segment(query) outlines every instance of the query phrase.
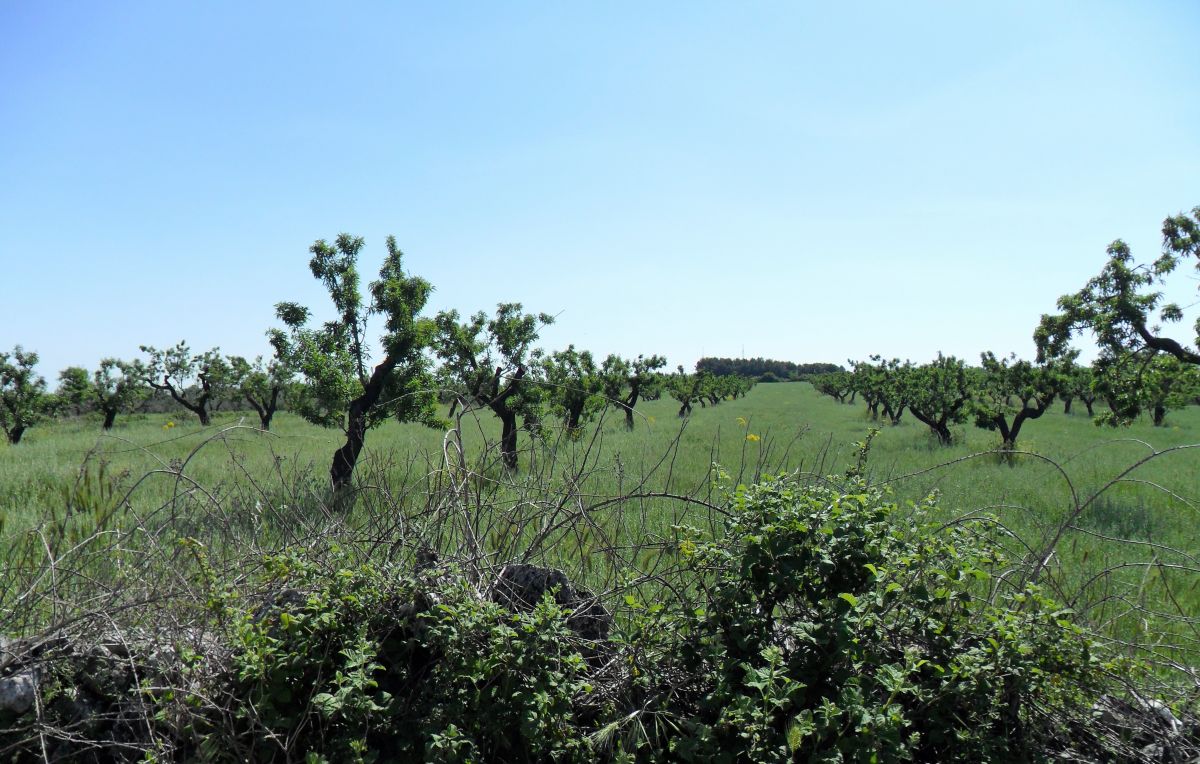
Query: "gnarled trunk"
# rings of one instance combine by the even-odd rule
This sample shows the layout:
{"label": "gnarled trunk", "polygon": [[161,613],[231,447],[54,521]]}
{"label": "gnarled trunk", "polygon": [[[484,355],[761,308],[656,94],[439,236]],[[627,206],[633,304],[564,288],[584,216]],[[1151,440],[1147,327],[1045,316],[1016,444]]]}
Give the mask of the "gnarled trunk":
{"label": "gnarled trunk", "polygon": [[382,392],[387,377],[394,369],[397,362],[395,358],[389,356],[375,368],[361,395],[350,402],[347,418],[346,443],[335,452],[330,471],[331,483],[336,492],[350,484],[357,460],[365,443],[365,436],[367,429],[367,414],[376,403]]}
{"label": "gnarled trunk", "polygon": [[116,416],[118,412],[115,407],[103,408],[105,417],[102,426],[103,430],[107,431],[112,429],[114,425]]}

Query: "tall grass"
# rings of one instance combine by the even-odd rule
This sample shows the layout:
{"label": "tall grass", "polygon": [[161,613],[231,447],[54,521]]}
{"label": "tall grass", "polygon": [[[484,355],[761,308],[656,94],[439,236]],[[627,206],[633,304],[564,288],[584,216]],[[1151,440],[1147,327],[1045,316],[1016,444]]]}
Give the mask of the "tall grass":
{"label": "tall grass", "polygon": [[21,446],[0,449],[0,544],[6,556],[0,576],[0,633],[23,633],[90,613],[143,610],[173,598],[197,602],[206,581],[234,587],[266,557],[282,549],[309,549],[315,555],[332,542],[359,550],[364,557],[412,560],[428,549],[473,571],[480,581],[505,562],[522,561],[554,566],[606,595],[665,582],[683,525],[712,536],[720,532],[723,507],[714,464],[736,485],[785,471],[816,477],[844,471],[870,428],[878,427],[865,468],[869,480],[914,503],[936,490],[941,523],[991,515],[1013,559],[1015,575],[1036,578],[1121,649],[1184,675],[1200,662],[1200,552],[1195,536],[1200,410],[1173,412],[1165,429],[1142,423],[1117,431],[1094,427],[1086,416],[1051,412],[1028,426],[1015,457],[999,457],[995,434],[962,426],[953,445],[942,448],[921,424],[907,417],[898,427],[869,421],[862,406],[841,405],[802,384],[759,385],[745,398],[698,410],[679,421],[673,401],[645,402],[633,432],[611,414],[577,439],[548,424],[537,439],[522,431],[521,469],[506,472],[493,448],[497,425],[489,416],[467,416],[449,433],[393,422],[371,432],[352,500],[332,502],[325,486],[329,460],[340,440],[338,432],[321,430],[283,413],[268,434],[227,413],[206,429],[185,418],[162,415],[133,418],[106,435],[85,419],[31,429]]}

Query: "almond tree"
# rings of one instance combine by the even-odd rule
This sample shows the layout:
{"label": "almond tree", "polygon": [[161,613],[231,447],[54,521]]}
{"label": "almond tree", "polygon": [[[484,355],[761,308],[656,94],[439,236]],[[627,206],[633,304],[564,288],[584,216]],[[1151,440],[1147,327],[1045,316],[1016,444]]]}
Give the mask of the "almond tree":
{"label": "almond tree", "polygon": [[573,344],[565,350],[557,351],[542,359],[541,364],[545,381],[546,401],[553,412],[562,419],[565,427],[570,434],[579,432],[584,422],[590,420],[603,406],[603,400],[600,396],[602,385],[593,356],[589,351],[576,351]]}
{"label": "almond tree", "polygon": [[[311,247],[310,271],[327,288],[336,316],[318,327],[309,327],[310,309],[292,302],[277,303],[276,314],[288,329],[269,333],[281,359],[304,378],[294,402],[298,414],[316,425],[342,428],[347,440],[334,454],[330,470],[331,485],[338,490],[349,485],[368,430],[391,418],[437,426],[432,378],[424,352],[433,337],[433,323],[419,316],[433,288],[425,279],[406,275],[401,264],[403,255],[392,236],[387,238],[387,254],[380,268],[378,279],[369,285],[369,302],[361,294],[357,260],[365,240],[342,232],[332,245],[319,239]],[[369,317],[382,315],[384,326],[378,343],[382,351],[377,364],[371,365],[372,348],[368,334]]]}
{"label": "almond tree", "polygon": [[632,361],[626,360],[614,354],[610,354],[602,364],[601,371],[603,392],[606,399],[625,413],[625,422],[627,429],[632,430],[634,426],[634,410],[644,388],[648,387],[657,376],[656,371],[666,366],[666,359],[657,355],[647,357],[640,355]]}
{"label": "almond tree", "polygon": [[942,445],[949,445],[952,441],[951,424],[959,424],[966,421],[966,407],[972,396],[975,386],[974,376],[962,361],[952,356],[947,357],[939,353],[937,359],[931,363],[915,367],[908,373],[906,398],[908,407],[915,418],[927,425]]}
{"label": "almond tree", "polygon": [[18,344],[11,353],[0,352],[0,427],[11,445],[19,443],[25,431],[47,414],[50,400],[45,379],[33,371],[39,359],[37,353],[25,350]]}
{"label": "almond tree", "polygon": [[1200,370],[1168,354],[1161,354],[1140,360],[1137,355],[1123,356],[1117,359],[1108,357],[1098,360],[1095,387],[1108,404],[1110,410],[1097,418],[1096,423],[1116,426],[1130,423],[1144,411],[1149,411],[1153,426],[1164,426],[1168,411],[1185,407],[1195,398],[1200,382]]}
{"label": "almond tree", "polygon": [[837,371],[813,376],[809,381],[815,390],[820,393],[834,398],[840,403],[852,403],[856,394],[853,377],[851,373],[843,371]]}
{"label": "almond tree", "polygon": [[213,404],[227,394],[231,380],[229,365],[216,347],[201,354],[192,354],[187,344],[182,341],[174,347],[160,350],[152,346],[140,346],[141,351],[149,356],[148,362],[129,367],[141,374],[141,381],[155,390],[168,393],[177,403],[197,416],[201,425],[209,426]]}
{"label": "almond tree", "polygon": [[435,353],[443,363],[438,375],[455,395],[455,405],[465,409],[488,408],[501,421],[500,449],[502,461],[509,470],[518,467],[517,446],[517,417],[522,416],[528,424],[537,420],[544,387],[525,377],[540,367],[540,353],[534,353],[532,345],[538,338],[540,328],[554,322],[549,314],[525,314],[521,303],[500,303],[493,318],[481,310],[463,322],[456,310],[443,311],[435,317],[436,331]]}
{"label": "almond tree", "polygon": [[1013,450],[1023,425],[1028,420],[1040,418],[1050,406],[1058,394],[1061,382],[1059,370],[1052,365],[1036,365],[1012,355],[1006,359],[999,359],[990,351],[981,355],[983,370],[980,379],[977,396],[972,403],[976,427],[1000,432],[1003,450]]}
{"label": "almond tree", "polygon": [[705,386],[713,376],[707,371],[694,374],[687,374],[682,365],[678,365],[676,372],[667,379],[666,385],[671,397],[681,404],[678,413],[678,418],[686,418],[691,414],[694,401],[700,400]]}
{"label": "almond tree", "polygon": [[277,410],[284,392],[295,376],[284,355],[288,345],[287,336],[281,330],[273,329],[267,333],[275,352],[271,359],[265,361],[262,356],[257,356],[253,363],[240,356],[228,356],[228,362],[232,371],[233,386],[247,403],[253,408],[260,418],[261,429],[269,431],[273,417]]}
{"label": "almond tree", "polygon": [[1196,337],[1189,346],[1162,333],[1161,324],[1180,322],[1184,316],[1183,308],[1173,303],[1163,304],[1163,293],[1157,290],[1183,261],[1195,259],[1195,267],[1200,271],[1200,206],[1190,212],[1166,218],[1162,224],[1163,251],[1159,258],[1150,264],[1135,264],[1129,246],[1118,238],[1107,249],[1108,260],[1099,274],[1088,281],[1079,292],[1061,297],[1057,304],[1060,313],[1043,315],[1034,336],[1038,349],[1038,360],[1063,357],[1074,334],[1089,331],[1093,333],[1103,358],[1115,359],[1130,354],[1146,357],[1163,352],[1188,365],[1200,365],[1200,321],[1194,327]]}
{"label": "almond tree", "polygon": [[133,408],[150,394],[150,389],[145,382],[146,372],[139,361],[128,363],[112,358],[104,358],[98,368],[89,375],[86,369],[79,367],[72,367],[60,372],[59,396],[65,402],[80,408],[93,407],[104,414],[102,428],[107,431],[113,428],[117,414]]}

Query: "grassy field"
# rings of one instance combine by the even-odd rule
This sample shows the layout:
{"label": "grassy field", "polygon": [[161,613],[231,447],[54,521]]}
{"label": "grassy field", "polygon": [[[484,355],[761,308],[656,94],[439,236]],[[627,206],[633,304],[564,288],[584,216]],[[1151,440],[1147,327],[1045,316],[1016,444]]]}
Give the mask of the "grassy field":
{"label": "grassy field", "polygon": [[128,418],[106,436],[88,419],[34,427],[20,446],[0,448],[0,514],[6,546],[37,529],[75,529],[76,537],[117,524],[169,515],[177,534],[221,531],[215,545],[281,547],[318,536],[322,522],[357,523],[362,539],[392,537],[408,518],[436,516],[447,490],[464,499],[450,519],[420,526],[411,543],[505,560],[521,557],[555,563],[612,591],[618,583],[593,571],[590,561],[597,553],[632,548],[629,567],[655,576],[682,524],[715,534],[720,520],[712,465],[719,464],[734,484],[784,470],[819,475],[841,475],[854,461],[857,443],[878,426],[866,467],[871,483],[887,485],[899,501],[918,501],[935,489],[941,496],[933,521],[987,514],[1014,557],[1043,568],[1040,579],[1111,638],[1164,663],[1200,663],[1196,623],[1200,610],[1200,549],[1195,534],[1200,452],[1200,408],[1172,412],[1163,428],[1141,423],[1119,430],[1097,428],[1082,411],[1064,416],[1060,407],[1027,425],[1018,446],[1027,453],[1005,458],[991,452],[999,436],[967,425],[958,428],[955,446],[942,447],[910,416],[896,427],[869,421],[862,405],[840,405],[804,384],[760,384],[745,398],[702,409],[682,423],[671,400],[644,403],[634,432],[612,414],[581,439],[568,440],[550,426],[536,444],[522,432],[521,470],[515,476],[502,471],[486,444],[495,440],[496,422],[488,416],[461,420],[465,455],[456,469],[452,437],[428,428],[390,423],[370,433],[359,475],[364,500],[342,515],[322,505],[323,482],[340,436],[282,413],[271,434],[255,431],[256,417],[222,413],[211,428],[201,428],[190,418],[161,415]]}

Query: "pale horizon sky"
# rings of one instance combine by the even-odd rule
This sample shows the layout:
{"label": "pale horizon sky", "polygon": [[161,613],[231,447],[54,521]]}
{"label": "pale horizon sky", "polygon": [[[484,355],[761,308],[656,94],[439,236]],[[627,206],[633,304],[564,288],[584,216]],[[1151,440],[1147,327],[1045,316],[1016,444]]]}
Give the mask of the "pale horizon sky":
{"label": "pale horizon sky", "polygon": [[[659,353],[689,368],[703,355],[840,363],[877,353],[924,362],[940,351],[976,362],[982,350],[1031,356],[1038,317],[1100,270],[1108,242],[1123,237],[1143,262],[1159,255],[1161,219],[1200,204],[1200,5],[1193,2],[862,3],[847,7],[810,3],[537,4],[40,2],[5,0],[0,12],[0,352],[19,344],[40,354],[39,372],[53,385],[60,369],[177,343],[251,356],[264,352],[276,301],[298,301],[325,315],[329,302],[307,269],[309,244],[343,231],[365,237],[364,282],[376,273],[388,233],[397,236],[407,268],[436,286],[427,314],[451,307],[465,314],[511,300],[559,317],[540,344],[627,355]],[[1196,302],[1190,264],[1180,299]]]}

